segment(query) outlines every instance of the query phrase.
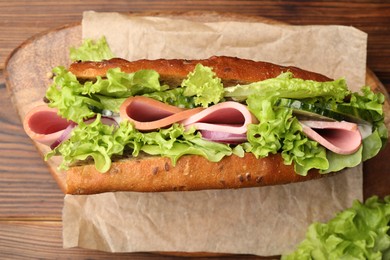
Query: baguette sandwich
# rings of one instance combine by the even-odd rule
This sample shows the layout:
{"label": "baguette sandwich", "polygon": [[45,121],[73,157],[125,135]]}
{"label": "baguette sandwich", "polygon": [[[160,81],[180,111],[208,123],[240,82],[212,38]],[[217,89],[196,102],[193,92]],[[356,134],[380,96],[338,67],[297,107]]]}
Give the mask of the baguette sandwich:
{"label": "baguette sandwich", "polygon": [[[382,107],[385,96],[371,92],[370,87],[363,87],[360,93],[352,93],[348,88],[344,79],[334,80],[320,74],[293,67],[287,67],[265,62],[247,60],[234,57],[217,56],[202,60],[147,60],[129,61],[114,57],[103,39],[95,47],[95,54],[90,54],[86,44],[79,49],[71,50],[74,62],[67,68],[60,66],[53,69],[53,84],[48,88],[44,99],[46,103],[32,109],[24,119],[23,125],[26,132],[34,141],[50,146],[51,150],[45,157],[46,161],[55,156],[62,156],[60,169],[66,171],[66,194],[89,194],[113,191],[135,191],[144,192],[238,188],[284,184],[319,178],[359,164],[377,154],[387,142],[387,134]],[[96,48],[104,51],[96,57]]]}

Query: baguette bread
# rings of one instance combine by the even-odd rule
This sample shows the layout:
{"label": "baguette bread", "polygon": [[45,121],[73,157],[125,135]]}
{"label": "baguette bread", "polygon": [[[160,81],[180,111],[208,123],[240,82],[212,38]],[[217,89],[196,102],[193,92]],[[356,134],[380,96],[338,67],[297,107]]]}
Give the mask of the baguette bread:
{"label": "baguette bread", "polygon": [[[180,158],[174,167],[169,158],[148,155],[144,154],[136,158],[130,157],[114,160],[109,171],[105,173],[99,173],[92,164],[73,165],[66,173],[66,186],[64,191],[69,194],[91,194],[112,191],[128,191],[149,192],[172,191],[185,191],[211,189],[239,188],[275,185],[305,181],[319,178],[324,175],[313,169],[307,176],[302,176],[295,173],[293,165],[285,165],[280,154],[271,155],[265,158],[256,158],[253,154],[247,153],[242,158],[232,155],[224,158],[218,163],[211,162],[201,156],[193,155],[187,155]],[[100,62],[74,62],[68,69],[81,80],[90,80],[99,76],[104,77],[108,69],[119,67],[122,71],[130,73],[143,69],[154,69],[160,74],[160,80],[173,86],[179,85],[184,77],[194,69],[195,65],[199,63],[206,66],[212,67],[217,76],[221,79],[225,86],[236,84],[244,84],[276,77],[283,72],[292,71],[295,77],[307,80],[324,81],[330,80],[329,78],[320,74],[293,67],[286,67],[264,62],[259,62],[230,57],[211,57],[210,59],[200,60],[141,60],[132,62],[117,58]]]}
{"label": "baguette bread", "polygon": [[82,80],[94,79],[98,76],[104,77],[108,69],[115,68],[120,68],[122,72],[130,73],[144,69],[149,69],[157,71],[160,75],[160,80],[165,83],[171,86],[179,86],[185,77],[194,70],[195,66],[199,63],[205,66],[212,67],[217,76],[221,79],[225,87],[238,84],[246,84],[276,77],[282,73],[289,71],[293,73],[294,77],[306,80],[313,80],[321,82],[330,80],[332,79],[318,73],[312,72],[291,66],[280,66],[272,63],[242,59],[235,57],[217,56],[202,60],[189,60],[173,59],[169,60],[165,59],[149,60],[144,59],[130,62],[120,58],[115,58],[99,62],[84,61],[72,63],[68,70]]}
{"label": "baguette bread", "polygon": [[322,175],[314,170],[310,171],[307,176],[302,176],[295,173],[293,165],[285,165],[279,153],[268,157],[256,159],[254,155],[247,152],[243,158],[233,155],[223,158],[220,162],[216,163],[211,162],[201,156],[193,155],[187,155],[180,158],[175,166],[173,166],[170,159],[165,157],[151,156],[144,155],[140,157],[121,159],[112,163],[110,170],[104,173],[98,172],[93,164],[74,166],[67,171],[66,184],[66,193],[73,194],[90,194],[115,191],[159,192],[164,191],[189,191],[209,189],[216,189],[239,188],[275,185],[298,182],[320,178]]}

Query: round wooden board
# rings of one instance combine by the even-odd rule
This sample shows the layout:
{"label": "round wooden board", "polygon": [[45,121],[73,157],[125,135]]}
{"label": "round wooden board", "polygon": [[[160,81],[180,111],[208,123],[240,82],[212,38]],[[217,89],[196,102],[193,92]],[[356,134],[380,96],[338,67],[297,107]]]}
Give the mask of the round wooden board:
{"label": "round wooden board", "polygon": [[[17,108],[20,118],[23,119],[26,113],[33,107],[43,102],[42,98],[50,81],[48,75],[53,67],[60,65],[67,66],[70,64],[69,55],[69,48],[81,45],[81,23],[68,25],[36,35],[23,43],[11,53],[6,62],[5,72],[6,84],[13,102]],[[231,13],[205,12],[150,12],[146,13],[129,13],[129,15],[138,16],[154,16],[167,17],[175,19],[187,19],[193,21],[211,22],[222,21],[233,21],[260,22],[272,24],[281,24],[280,22],[257,16],[247,16]],[[366,78],[367,84],[377,91],[385,94],[387,101],[385,105],[386,117],[386,122],[389,127],[390,123],[390,114],[389,97],[384,87],[373,73],[368,68]],[[57,167],[59,161],[49,159],[48,164],[51,173],[58,183],[62,190],[65,190],[65,173],[58,172]],[[48,148],[42,145],[36,143],[38,151],[43,155],[48,152]]]}

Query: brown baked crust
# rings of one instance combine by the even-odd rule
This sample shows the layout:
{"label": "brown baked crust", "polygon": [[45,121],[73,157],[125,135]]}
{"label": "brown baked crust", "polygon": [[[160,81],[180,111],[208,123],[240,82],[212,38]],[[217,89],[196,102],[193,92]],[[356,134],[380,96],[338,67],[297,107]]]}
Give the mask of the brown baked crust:
{"label": "brown baked crust", "polygon": [[295,173],[292,165],[285,165],[282,158],[279,154],[257,159],[252,153],[246,153],[243,158],[234,155],[223,158],[220,162],[216,163],[211,162],[200,156],[193,156],[189,155],[181,157],[175,166],[173,166],[170,159],[165,157],[150,156],[146,156],[139,158],[131,158],[118,161],[113,163],[109,171],[105,173],[101,173],[96,170],[94,165],[90,165],[71,167],[67,174],[67,188],[66,193],[73,194],[87,194],[117,191],[155,192],[170,191],[189,191],[209,189],[232,189],[250,187],[276,185],[315,179],[323,176],[316,171],[312,171],[306,176],[302,176]]}
{"label": "brown baked crust", "polygon": [[269,62],[255,61],[235,57],[219,56],[214,56],[210,58],[202,60],[187,60],[177,59],[165,60],[167,59],[129,61],[118,58],[97,62],[86,61],[82,62],[76,62],[70,65],[69,71],[76,75],[79,79],[93,79],[97,76],[104,77],[108,69],[120,67],[122,71],[129,73],[144,69],[149,69],[156,70],[164,81],[174,87],[180,84],[183,79],[187,76],[189,72],[193,71],[196,65],[200,63],[205,66],[212,67],[217,76],[222,79],[224,86],[228,86],[238,84],[244,84],[263,80],[276,77],[282,73],[289,71],[293,73],[295,77],[307,80],[324,81],[329,81],[330,78],[320,74],[300,69],[296,67],[288,66],[280,66]]}
{"label": "brown baked crust", "polygon": [[[105,173],[98,172],[93,164],[74,166],[67,171],[65,192],[69,194],[90,194],[115,191],[159,192],[166,191],[188,191],[210,189],[232,189],[250,187],[276,185],[311,180],[323,176],[313,169],[307,176],[302,176],[295,173],[293,165],[285,165],[279,153],[265,158],[256,158],[252,153],[246,153],[243,158],[234,155],[225,157],[218,163],[213,163],[198,155],[187,155],[180,158],[174,167],[169,158],[145,155],[135,158],[128,158],[113,162],[109,171]],[[303,70],[295,67],[285,67],[265,62],[259,62],[231,57],[214,57],[204,60],[147,60],[129,61],[117,58],[100,62],[75,62],[68,69],[80,79],[92,79],[98,76],[104,77],[108,69],[120,67],[122,71],[130,73],[143,69],[154,69],[160,74],[160,79],[179,84],[198,63],[212,67],[214,72],[223,80],[224,84],[249,83],[276,77],[282,72],[291,71],[295,77],[308,80],[325,81],[331,80],[320,74]]]}

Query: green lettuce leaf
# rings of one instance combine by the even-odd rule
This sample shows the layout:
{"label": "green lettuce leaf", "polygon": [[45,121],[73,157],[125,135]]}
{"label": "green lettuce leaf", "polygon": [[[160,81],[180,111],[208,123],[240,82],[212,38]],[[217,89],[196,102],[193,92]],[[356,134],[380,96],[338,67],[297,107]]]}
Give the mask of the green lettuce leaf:
{"label": "green lettuce leaf", "polygon": [[47,105],[53,108],[57,108],[59,115],[66,119],[71,120],[78,123],[82,121],[87,118],[93,117],[96,114],[89,108],[92,106],[100,109],[104,109],[101,103],[95,99],[91,97],[82,95],[83,85],[79,83],[75,75],[69,72],[64,68],[65,67],[60,66],[54,68],[52,72],[56,75],[53,79],[53,82],[51,86],[50,85],[46,92],[46,98],[51,102]]}
{"label": "green lettuce leaf", "polygon": [[351,94],[349,105],[368,111],[370,113],[373,123],[373,132],[377,131],[377,135],[378,134],[382,141],[382,148],[387,144],[388,136],[388,131],[384,123],[384,119],[383,106],[385,100],[385,96],[381,93],[374,93],[368,86],[364,86],[360,92],[356,92]]}
{"label": "green lettuce leaf", "polygon": [[[148,154],[155,155],[159,155],[171,158],[173,165],[175,165],[180,157],[184,155],[199,155],[203,157],[212,162],[219,162],[223,157],[232,155],[233,153],[232,149],[228,145],[220,143],[213,142],[202,139],[200,135],[195,135],[195,131],[193,130],[187,133],[182,133],[183,137],[183,140],[173,139],[168,139],[169,143],[169,147],[165,147],[159,143],[152,142],[143,146],[141,150]],[[155,137],[156,133],[152,133],[152,136]],[[160,134],[165,130],[161,130],[158,134]],[[145,134],[146,137],[149,134]],[[170,141],[174,140],[174,142]]]}
{"label": "green lettuce leaf", "polygon": [[149,93],[156,91],[161,91],[167,88],[166,86],[161,86],[159,80],[159,75],[156,71],[152,70],[140,70],[133,73],[126,73],[121,71],[120,68],[114,68],[108,70],[106,74],[106,78],[98,77],[95,82],[89,81],[84,84],[82,94],[85,95],[91,95],[97,93],[109,97],[118,98],[122,98]]}
{"label": "green lettuce leaf", "polygon": [[367,86],[365,86],[361,88],[361,92],[356,92],[351,95],[350,103],[352,106],[371,111],[374,119],[375,117],[377,122],[383,118],[377,115],[383,115],[383,111],[382,104],[383,104],[385,100],[385,96],[381,93],[375,93]]}
{"label": "green lettuce leaf", "polygon": [[114,55],[109,47],[105,37],[103,37],[96,41],[91,40],[93,39],[85,39],[82,44],[82,45],[77,48],[71,47],[70,50],[70,59],[73,61],[97,61],[106,60],[110,59],[114,57]]}
{"label": "green lettuce leaf", "polygon": [[191,97],[195,96],[194,100],[196,105],[200,105],[203,107],[207,107],[211,104],[217,104],[223,98],[224,88],[221,82],[221,79],[217,77],[210,67],[207,67],[200,64],[197,64],[193,72],[189,73],[186,79],[184,79],[181,85],[184,89],[183,95]]}
{"label": "green lettuce leaf", "polygon": [[75,75],[68,71],[64,67],[60,66],[53,69],[55,76],[53,80],[53,84],[47,89],[46,96],[49,101],[49,106],[58,109],[60,116],[78,123],[87,118],[93,117],[98,111],[105,109],[117,112],[125,98],[136,95],[140,95],[156,91],[162,91],[166,89],[166,86],[161,86],[159,80],[159,75],[156,71],[150,70],[142,70],[132,73],[127,73],[121,72],[119,68],[115,69],[109,69],[107,72],[107,78],[103,78],[99,77],[95,82],[89,81],[82,84],[78,81]]}
{"label": "green lettuce leaf", "polygon": [[328,159],[329,164],[329,168],[322,171],[320,172],[324,174],[332,172],[336,172],[346,168],[354,167],[360,164],[362,161],[363,146],[361,146],[358,151],[354,153],[349,155],[337,154],[328,150],[326,158]]}
{"label": "green lettuce leaf", "polygon": [[234,153],[239,156],[243,156],[242,149],[236,148],[234,150],[228,145],[209,141],[202,139],[201,135],[193,129],[186,131],[182,125],[175,124],[168,128],[153,132],[142,133],[135,129],[129,121],[124,121],[120,123],[118,127],[105,125],[101,123],[101,115],[97,113],[97,117],[94,122],[89,124],[81,123],[73,129],[70,139],[63,142],[53,150],[46,155],[46,160],[56,155],[62,155],[62,162],[59,169],[66,169],[75,162],[92,158],[98,171],[103,173],[109,170],[111,166],[111,158],[115,155],[122,155],[125,151],[129,152],[134,156],[138,156],[140,152],[144,152],[148,154],[169,157],[174,165],[181,156],[189,154],[202,156],[213,162],[219,162],[224,156],[228,156]]}
{"label": "green lettuce leaf", "polygon": [[[119,113],[119,109],[121,105],[127,98],[117,98],[109,97],[97,94],[93,95],[101,104],[103,108],[103,109],[111,111],[117,113]],[[95,109],[91,109],[95,112],[102,112],[102,110]]]}
{"label": "green lettuce leaf", "polygon": [[[365,138],[362,143],[361,157],[361,161],[365,161],[377,155],[383,147],[387,144],[388,136],[388,131],[384,122],[383,106],[385,99],[384,95],[381,93],[374,93],[369,86],[362,87],[360,92],[356,92],[352,93],[350,97],[350,101],[343,104],[346,106],[352,106],[365,111],[369,114],[370,121],[372,122],[372,134]],[[340,162],[340,168],[343,162],[351,161],[353,159],[347,156],[336,155],[332,155],[332,158],[341,158],[336,161]],[[352,155],[352,157],[356,157],[355,160],[356,165],[358,159],[356,154]]]}
{"label": "green lettuce leaf", "polygon": [[326,82],[319,82],[311,80],[305,80],[297,78],[294,78],[292,72],[285,72],[275,78],[268,79],[246,85],[239,85],[225,88],[224,96],[234,98],[235,100],[242,101],[246,99],[251,95],[256,94],[257,96],[268,97],[273,96],[273,97],[297,99],[321,97],[322,98],[330,98],[334,100],[341,101],[348,95],[350,94],[344,79],[340,79]]}
{"label": "green lettuce leaf", "polygon": [[310,225],[306,234],[306,238],[299,244],[294,252],[283,255],[281,260],[290,260],[295,259],[299,260],[312,259],[363,259],[389,259],[390,255],[390,237],[389,233],[390,225],[390,196],[385,197],[383,201],[379,200],[376,196],[367,199],[364,204],[358,201],[354,202],[352,207],[339,213],[327,223],[314,223]]}
{"label": "green lettuce leaf", "polygon": [[122,155],[129,138],[136,139],[138,133],[132,125],[128,123],[123,123],[117,128],[113,125],[111,126],[101,123],[101,115],[98,113],[96,118],[92,123],[88,124],[82,122],[76,127],[72,131],[70,139],[63,142],[45,156],[46,160],[55,155],[62,155],[62,162],[59,167],[61,169],[68,169],[68,166],[80,160],[82,161],[92,157],[93,159],[97,170],[101,172],[105,172],[109,170],[111,166],[111,157],[114,155]]}
{"label": "green lettuce leaf", "polygon": [[165,103],[182,108],[193,108],[196,106],[195,103],[195,97],[189,97],[184,95],[184,88],[173,88],[175,89],[171,89],[164,91],[158,91],[142,95],[159,101]]}
{"label": "green lettuce leaf", "polygon": [[[363,138],[363,142],[362,161],[365,161],[375,156],[379,153],[383,146],[384,145],[382,141],[380,131],[379,132],[377,128],[372,134],[364,139]],[[387,130],[386,128],[386,132],[387,134]]]}
{"label": "green lettuce leaf", "polygon": [[285,164],[290,164],[294,162],[295,171],[302,175],[306,175],[309,170],[313,168],[324,170],[328,168],[329,164],[326,158],[326,150],[316,142],[310,140],[302,133],[302,128],[297,119],[292,114],[292,109],[274,106],[275,98],[264,98],[256,94],[252,94],[247,98],[248,108],[256,117],[260,123],[249,125],[247,135],[248,143],[244,145],[247,152],[251,152],[257,157],[266,157],[270,153],[275,154],[281,151]]}

